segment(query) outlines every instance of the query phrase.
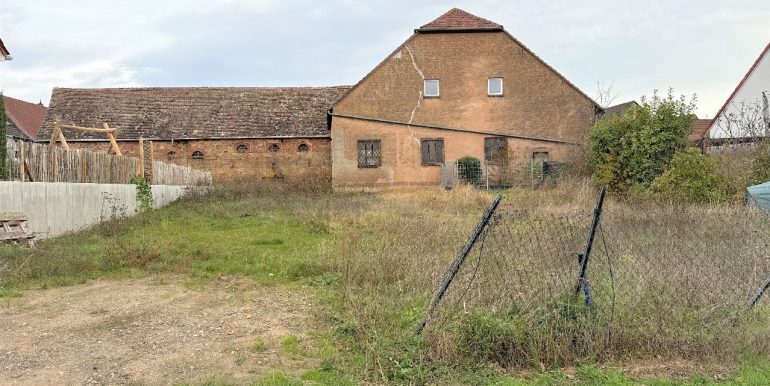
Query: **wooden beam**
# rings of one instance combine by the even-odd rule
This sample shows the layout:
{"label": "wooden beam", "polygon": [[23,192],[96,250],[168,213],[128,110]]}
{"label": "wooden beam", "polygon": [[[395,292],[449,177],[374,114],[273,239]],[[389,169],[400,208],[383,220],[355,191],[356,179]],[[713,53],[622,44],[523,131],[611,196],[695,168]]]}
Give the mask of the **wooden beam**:
{"label": "wooden beam", "polygon": [[116,139],[114,135],[115,129],[111,129],[106,121],[103,124],[104,128],[104,132],[106,132],[111,144],[112,148],[114,151],[116,155],[122,156],[122,153],[116,141]]}
{"label": "wooden beam", "polygon": [[21,182],[25,182],[25,176],[26,172],[25,167],[25,156],[24,141],[20,141],[19,144],[20,163],[19,168],[19,173]]}
{"label": "wooden beam", "polygon": [[138,166],[137,175],[144,179],[144,139],[140,136],[139,143],[139,153],[138,160],[139,158]]}

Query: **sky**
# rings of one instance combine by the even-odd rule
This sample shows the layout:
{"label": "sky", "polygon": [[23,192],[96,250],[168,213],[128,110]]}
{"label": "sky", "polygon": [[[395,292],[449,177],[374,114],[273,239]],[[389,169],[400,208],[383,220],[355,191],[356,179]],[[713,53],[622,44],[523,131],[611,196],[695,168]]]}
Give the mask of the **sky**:
{"label": "sky", "polygon": [[0,36],[14,57],[12,61],[0,62],[0,88],[7,96],[47,104],[53,87],[209,86],[319,86],[355,84],[418,28],[455,6],[498,23],[588,95],[596,97],[599,89],[611,88],[615,103],[636,100],[657,90],[673,89],[675,94],[697,95],[698,116],[711,119],[770,40],[770,0],[692,1],[549,0],[545,1],[492,0],[458,1],[405,0],[374,1],[328,0],[0,0]]}

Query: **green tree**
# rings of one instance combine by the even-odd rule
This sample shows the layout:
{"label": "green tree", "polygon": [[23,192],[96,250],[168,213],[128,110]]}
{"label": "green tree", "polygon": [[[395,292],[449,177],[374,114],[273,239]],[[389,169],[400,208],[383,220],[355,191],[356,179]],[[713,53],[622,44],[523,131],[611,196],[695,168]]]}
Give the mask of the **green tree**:
{"label": "green tree", "polygon": [[713,202],[720,202],[726,200],[725,189],[725,181],[716,170],[716,165],[712,158],[702,155],[696,148],[688,148],[687,150],[677,153],[671,161],[667,170],[653,181],[651,187],[653,191],[663,197],[680,201],[704,203]]}
{"label": "green tree", "polygon": [[7,121],[4,104],[4,99],[2,93],[0,93],[0,181],[9,180],[9,173],[7,161]]}
{"label": "green tree", "polygon": [[696,100],[695,96],[688,102],[685,96],[675,97],[670,88],[666,96],[660,96],[656,90],[650,98],[642,97],[640,107],[631,108],[621,115],[599,120],[591,129],[589,139],[589,157],[594,179],[597,183],[610,185],[614,190],[624,192],[635,185],[645,189],[649,187],[653,180],[664,172],[676,153],[685,149],[687,145],[687,137],[690,132]]}

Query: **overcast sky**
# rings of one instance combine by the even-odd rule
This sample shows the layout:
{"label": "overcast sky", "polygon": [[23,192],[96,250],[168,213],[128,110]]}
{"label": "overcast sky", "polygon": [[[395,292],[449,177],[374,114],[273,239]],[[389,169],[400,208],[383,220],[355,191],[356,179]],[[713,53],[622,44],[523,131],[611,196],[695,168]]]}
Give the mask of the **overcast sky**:
{"label": "overcast sky", "polygon": [[126,1],[90,0],[0,0],[0,35],[15,59],[0,63],[0,86],[6,95],[47,104],[52,87],[201,86],[313,86],[354,84],[417,29],[455,6],[500,24],[590,96],[597,94],[597,82],[614,86],[618,103],[672,87],[677,94],[698,94],[699,116],[711,118],[770,40],[770,0],[637,1],[596,0],[526,1],[496,0],[454,1],[400,0],[378,1],[328,0],[134,0]]}

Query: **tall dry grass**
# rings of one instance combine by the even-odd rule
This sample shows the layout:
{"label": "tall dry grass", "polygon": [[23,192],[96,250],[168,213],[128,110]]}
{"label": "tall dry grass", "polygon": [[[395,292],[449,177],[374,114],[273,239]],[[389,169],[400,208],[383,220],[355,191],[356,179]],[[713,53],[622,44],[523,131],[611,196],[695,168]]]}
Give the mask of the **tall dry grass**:
{"label": "tall dry grass", "polygon": [[488,193],[462,189],[452,192],[428,191],[384,194],[364,212],[340,225],[347,243],[337,262],[342,296],[338,325],[367,351],[371,373],[388,380],[400,379],[403,373],[443,364],[452,366],[494,362],[507,367],[568,365],[587,359],[599,361],[667,357],[731,362],[752,351],[770,355],[770,315],[766,301],[750,312],[745,305],[770,272],[770,220],[767,215],[739,205],[681,205],[656,202],[635,203],[608,198],[588,269],[594,307],[587,308],[582,295],[573,295],[578,273],[577,253],[583,250],[597,191],[588,181],[576,179],[545,190],[515,190],[503,193],[507,196],[485,235],[469,257],[421,338],[412,338],[413,329],[450,262],[459,251],[492,195]]}

